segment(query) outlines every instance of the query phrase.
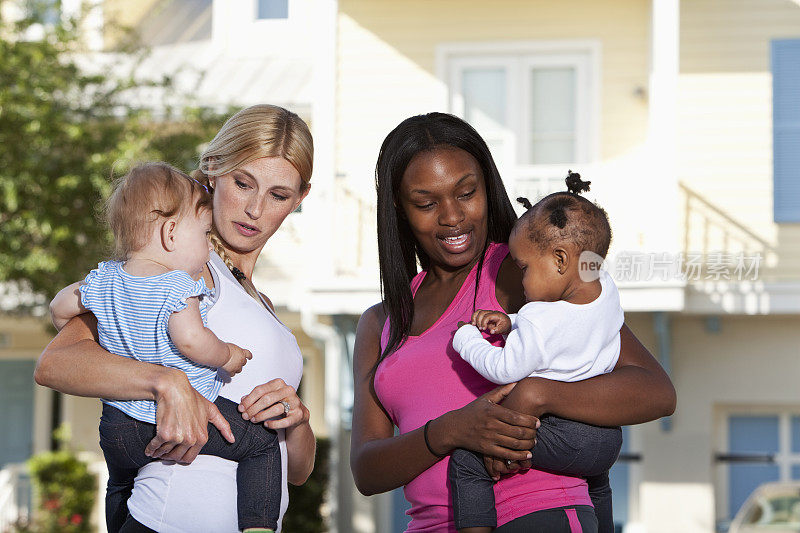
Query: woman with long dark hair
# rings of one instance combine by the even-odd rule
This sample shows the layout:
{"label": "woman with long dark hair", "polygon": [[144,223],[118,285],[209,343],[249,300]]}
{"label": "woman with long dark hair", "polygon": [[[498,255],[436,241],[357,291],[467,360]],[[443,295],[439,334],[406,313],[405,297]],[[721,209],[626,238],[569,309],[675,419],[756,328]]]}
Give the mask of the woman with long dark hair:
{"label": "woman with long dark hair", "polygon": [[433,113],[406,119],[387,136],[381,148],[376,169],[378,200],[378,237],[383,301],[364,312],[358,326],[354,357],[355,397],[351,454],[351,465],[357,486],[364,494],[375,494],[403,486],[411,506],[409,531],[455,531],[446,478],[448,453],[459,447],[485,454],[492,477],[519,471],[517,475],[503,477],[495,486],[498,531],[598,531],[585,479],[525,468],[535,442],[539,415],[550,414],[602,426],[640,423],[672,413],[676,394],[666,374],[625,325],[620,332],[622,349],[614,372],[574,384],[531,378],[498,388],[483,378],[454,352],[450,341],[459,321],[468,321],[476,308],[516,312],[524,303],[520,271],[508,255],[507,240],[516,217],[492,157],[483,139],[466,122],[447,114]]}

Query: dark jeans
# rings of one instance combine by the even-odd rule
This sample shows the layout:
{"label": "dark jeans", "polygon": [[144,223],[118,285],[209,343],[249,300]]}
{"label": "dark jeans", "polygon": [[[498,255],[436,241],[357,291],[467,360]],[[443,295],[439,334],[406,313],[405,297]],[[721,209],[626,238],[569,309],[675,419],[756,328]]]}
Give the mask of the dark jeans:
{"label": "dark jeans", "polygon": [[591,507],[579,505],[550,509],[534,512],[511,521],[496,529],[495,533],[528,533],[535,532],[558,533],[598,533],[598,522]]}
{"label": "dark jeans", "polygon": [[126,520],[119,531],[119,533],[157,533],[156,531],[142,524],[136,520],[129,514]]}
{"label": "dark jeans", "polygon": [[[617,459],[622,443],[622,433],[620,427],[604,427],[594,426],[552,416],[543,416],[537,434],[537,444],[532,450],[532,468],[587,478],[589,493],[599,525],[599,533],[614,533],[611,490],[607,472]],[[496,513],[491,479],[485,469],[481,455],[459,448],[452,453],[449,464],[448,477],[451,487],[456,528],[485,526],[496,527]]]}
{"label": "dark jeans", "polygon": [[[200,453],[220,457],[238,462],[237,473],[237,504],[239,528],[259,527],[276,529],[279,514],[281,491],[281,468],[277,434],[261,425],[244,420],[232,401],[219,397],[214,403],[229,423],[235,438],[235,444],[228,443],[217,429],[209,423],[208,430],[209,439]],[[156,435],[156,426],[132,418],[118,409],[104,404],[99,428],[100,442],[109,471],[109,478],[106,497],[106,519],[109,533],[118,533],[128,517],[127,501],[133,488],[133,482],[139,468],[154,460],[144,454],[145,446]]]}

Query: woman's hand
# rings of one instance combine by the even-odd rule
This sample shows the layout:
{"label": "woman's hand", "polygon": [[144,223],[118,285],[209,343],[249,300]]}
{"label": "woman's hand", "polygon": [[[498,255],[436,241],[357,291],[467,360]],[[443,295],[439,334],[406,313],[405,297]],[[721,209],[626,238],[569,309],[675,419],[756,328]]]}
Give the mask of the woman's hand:
{"label": "woman's hand", "polygon": [[215,405],[191,387],[184,372],[173,373],[158,386],[156,420],[157,434],[145,448],[145,454],[154,458],[177,461],[185,464],[192,463],[208,439],[207,426],[209,422],[217,427],[225,439],[233,444],[234,438],[229,425]]}
{"label": "woman's hand", "polygon": [[157,402],[157,436],[146,446],[146,453],[153,457],[188,463],[194,460],[207,439],[207,426],[209,422],[216,426],[227,440],[234,441],[228,424],[213,404],[204,398],[192,388],[185,373],[178,370],[111,354],[97,344],[97,323],[93,314],[87,313],[72,319],[51,342],[40,356],[34,376],[37,383],[68,394],[122,400],[151,400]]}
{"label": "woman's hand", "polygon": [[529,461],[518,461],[502,460],[495,457],[487,456],[483,457],[485,467],[487,472],[494,481],[498,481],[502,475],[510,474],[527,471],[531,466]]}
{"label": "woman's hand", "polygon": [[[500,476],[528,470],[531,466],[530,460],[518,461],[503,459],[489,455],[484,455],[484,464],[490,476],[496,481],[500,479]],[[516,388],[510,391],[502,401],[502,406],[515,412],[528,414],[534,417],[542,413],[532,411],[530,407],[526,402],[526,398]],[[540,427],[540,423],[537,418],[536,428]],[[536,444],[536,439],[534,436],[533,445],[530,449]]]}
{"label": "woman's hand", "polygon": [[497,388],[472,401],[464,407],[446,414],[432,422],[430,426],[429,439],[432,448],[438,453],[445,453],[457,448],[465,448],[504,460],[525,461],[531,457],[530,449],[534,446],[536,433],[539,423],[536,417],[518,412],[498,404],[513,390],[516,384],[509,384]]}
{"label": "woman's hand", "polygon": [[[282,379],[278,378],[258,386],[249,394],[242,398],[238,408],[244,419],[256,423],[262,423],[269,429],[286,429],[285,435],[288,461],[287,468],[287,481],[294,485],[301,485],[307,480],[314,466],[316,442],[309,423],[310,415],[309,411],[301,401],[294,388],[286,384]],[[284,401],[289,411],[284,416],[285,408]]]}
{"label": "woman's hand", "polygon": [[[268,429],[283,429],[292,427],[309,422],[310,415],[308,409],[304,406],[294,388],[286,384],[282,379],[278,378],[254,388],[252,392],[241,399],[239,409],[244,419],[256,423],[263,423]],[[285,407],[282,401],[288,404],[289,411],[284,417]]]}

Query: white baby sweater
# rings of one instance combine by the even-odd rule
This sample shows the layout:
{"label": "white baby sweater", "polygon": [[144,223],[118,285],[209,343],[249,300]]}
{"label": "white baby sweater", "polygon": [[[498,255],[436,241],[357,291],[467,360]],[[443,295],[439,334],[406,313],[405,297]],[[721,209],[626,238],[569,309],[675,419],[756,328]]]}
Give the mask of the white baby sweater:
{"label": "white baby sweater", "polygon": [[620,304],[619,293],[610,274],[600,270],[601,294],[589,304],[573,304],[565,301],[549,302],[530,302],[523,306],[516,315],[510,315],[512,327],[503,348],[492,346],[474,325],[464,325],[456,332],[453,342],[454,349],[483,376],[494,383],[501,384],[516,382],[526,377],[536,376],[559,381],[580,381],[613,370],[620,353],[620,329],[624,320],[624,314]]}

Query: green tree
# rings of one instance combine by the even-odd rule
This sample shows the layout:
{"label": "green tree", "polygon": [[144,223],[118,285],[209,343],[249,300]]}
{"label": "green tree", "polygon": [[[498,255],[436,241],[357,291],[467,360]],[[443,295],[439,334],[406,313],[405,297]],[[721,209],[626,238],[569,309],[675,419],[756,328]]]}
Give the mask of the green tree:
{"label": "green tree", "polygon": [[[150,110],[130,107],[130,96],[148,85],[169,91],[171,80],[138,81],[133,67],[122,69],[118,64],[88,72],[78,66],[87,56],[80,37],[81,16],[67,17],[45,25],[46,10],[30,9],[28,18],[12,22],[0,20],[0,204],[0,280],[6,287],[19,285],[50,299],[60,288],[83,277],[110,250],[110,235],[98,216],[98,207],[109,193],[113,177],[123,174],[131,163],[144,160],[163,160],[189,171],[195,165],[201,144],[210,140],[223,122],[223,116],[209,109],[199,108]],[[129,46],[122,51],[141,56],[142,51]],[[33,30],[38,30],[38,38],[31,38]]]}

